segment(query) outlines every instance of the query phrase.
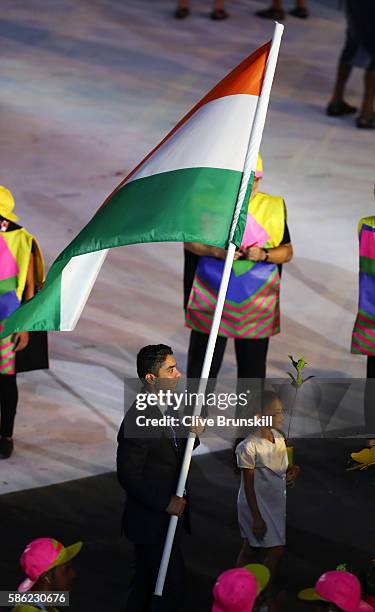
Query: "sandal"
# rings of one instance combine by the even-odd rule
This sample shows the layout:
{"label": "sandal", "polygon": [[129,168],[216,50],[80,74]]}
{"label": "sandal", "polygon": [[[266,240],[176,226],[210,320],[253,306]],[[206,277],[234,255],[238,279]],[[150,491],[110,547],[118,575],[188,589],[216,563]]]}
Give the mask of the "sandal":
{"label": "sandal", "polygon": [[210,15],[210,17],[212,20],[216,20],[218,21],[227,19],[229,16],[229,15],[225,10],[221,9],[214,9]]}
{"label": "sandal", "polygon": [[367,118],[360,116],[357,119],[356,124],[357,128],[364,129],[375,129],[375,115],[371,116],[373,117]]}
{"label": "sandal", "polygon": [[309,17],[309,13],[307,9],[305,9],[307,8],[297,7],[289,11],[289,14],[293,16],[301,19],[305,19]]}
{"label": "sandal", "polygon": [[256,16],[263,18],[277,20],[284,20],[285,16],[285,12],[282,10],[277,10],[272,7],[264,10],[260,10],[255,13]]}
{"label": "sandal", "polygon": [[175,12],[175,18],[178,19],[183,19],[190,15],[190,10],[187,8],[177,8]]}
{"label": "sandal", "polygon": [[346,115],[353,114],[357,112],[357,108],[348,104],[344,101],[340,102],[333,102],[329,103],[326,110],[326,114],[329,116],[336,117]]}

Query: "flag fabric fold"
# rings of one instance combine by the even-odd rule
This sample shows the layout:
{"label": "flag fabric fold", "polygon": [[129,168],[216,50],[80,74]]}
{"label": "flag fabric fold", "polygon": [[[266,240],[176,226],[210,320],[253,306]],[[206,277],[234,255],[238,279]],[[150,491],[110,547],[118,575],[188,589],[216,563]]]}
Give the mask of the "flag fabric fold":
{"label": "flag fabric fold", "polygon": [[[76,325],[109,249],[123,245],[151,242],[198,242],[226,248],[242,178],[245,160],[254,117],[262,87],[270,46],[268,42],[242,62],[205,96],[118,186],[99,209],[92,219],[62,252],[51,266],[44,286],[34,298],[22,306],[7,319],[3,335],[22,330],[72,330]],[[234,241],[239,247],[245,226],[251,178],[238,222]]]}

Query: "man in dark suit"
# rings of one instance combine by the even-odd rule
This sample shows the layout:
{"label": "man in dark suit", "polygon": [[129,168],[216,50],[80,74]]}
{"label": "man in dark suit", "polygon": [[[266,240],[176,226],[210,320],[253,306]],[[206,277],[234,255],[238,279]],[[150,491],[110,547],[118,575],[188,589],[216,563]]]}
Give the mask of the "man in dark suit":
{"label": "man in dark suit", "polygon": [[[138,417],[161,420],[166,409],[159,405],[148,405],[141,412],[135,401],[126,414],[118,434],[117,469],[118,480],[127,494],[123,519],[124,532],[133,543],[135,548],[135,571],[129,594],[126,612],[146,612],[157,609],[163,612],[177,612],[183,601],[185,582],[185,566],[181,551],[181,535],[184,528],[189,530],[189,507],[187,494],[181,498],[175,495],[181,465],[188,431],[182,432],[180,427],[160,425],[147,427],[135,425]],[[165,345],[151,345],[141,349],[137,357],[137,374],[145,386],[143,391],[147,394],[170,390],[174,391],[181,376],[174,358],[171,348]],[[162,598],[152,599],[170,516],[173,515],[183,518],[178,524]],[[203,428],[190,429],[196,433],[201,433]]]}

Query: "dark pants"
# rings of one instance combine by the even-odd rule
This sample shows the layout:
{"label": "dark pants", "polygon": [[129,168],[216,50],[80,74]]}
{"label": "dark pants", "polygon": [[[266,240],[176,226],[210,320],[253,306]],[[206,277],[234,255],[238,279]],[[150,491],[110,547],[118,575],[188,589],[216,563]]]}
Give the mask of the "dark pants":
{"label": "dark pants", "polygon": [[367,379],[365,387],[364,406],[364,411],[366,434],[375,435],[375,356],[367,356]]}
{"label": "dark pants", "polygon": [[[269,342],[269,338],[264,338],[260,339],[235,339],[235,348],[237,364],[237,374],[238,378],[255,378],[264,379],[266,374],[266,361]],[[200,377],[209,335],[193,330],[191,332],[188,354],[187,377],[197,379]],[[212,363],[210,373],[210,378],[216,378],[219,372],[223,359],[227,341],[227,338],[219,336],[217,339]]]}
{"label": "dark pants", "polygon": [[[248,402],[244,405],[237,405],[235,416],[239,418],[252,416],[261,404],[261,396],[263,392],[266,373],[266,361],[269,342],[269,338],[262,339],[234,339],[237,365],[237,396],[246,391],[248,395]],[[209,335],[192,330],[191,333],[188,354],[187,376],[189,380],[189,392],[196,392],[203,365]],[[222,363],[227,342],[227,338],[218,335],[211,367],[209,380],[206,390],[207,394],[214,392],[216,379]],[[238,441],[245,436],[238,430],[235,437]],[[202,413],[204,417],[208,416],[207,406],[203,406]]]}
{"label": "dark pants", "polygon": [[164,540],[158,545],[135,545],[134,558],[134,575],[130,587],[128,599],[126,608],[126,612],[178,612],[183,603],[185,591],[186,575],[186,570],[184,561],[181,550],[181,539],[177,533],[173,547],[162,597],[153,596],[155,586],[163,550]]}
{"label": "dark pants", "polygon": [[0,374],[0,405],[1,409],[0,432],[0,437],[12,437],[14,428],[14,424],[18,399],[18,392],[15,374],[11,375],[6,375]]}

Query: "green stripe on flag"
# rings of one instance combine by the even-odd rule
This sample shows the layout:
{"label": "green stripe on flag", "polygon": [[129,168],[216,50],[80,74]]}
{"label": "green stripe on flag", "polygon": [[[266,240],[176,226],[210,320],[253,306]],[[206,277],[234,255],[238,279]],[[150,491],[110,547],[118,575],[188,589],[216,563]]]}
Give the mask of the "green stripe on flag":
{"label": "green stripe on flag", "polygon": [[30,300],[26,302],[7,319],[6,319],[3,331],[0,333],[0,337],[4,337],[9,334],[17,331],[54,330],[58,330],[60,326],[60,313],[61,273],[68,262],[55,262],[51,267],[44,285],[43,289],[39,292]]}
{"label": "green stripe on flag", "polygon": [[248,182],[246,191],[240,214],[238,220],[234,234],[233,241],[238,248],[240,246],[245,229],[247,218],[248,209],[251,193],[255,175],[255,171],[252,171]]}
{"label": "green stripe on flag", "polygon": [[[76,298],[63,284],[64,293],[61,297],[62,272],[69,262],[79,276],[80,260],[75,261],[73,257],[124,245],[149,242],[198,242],[226,248],[242,176],[242,172],[213,168],[189,168],[154,175],[129,182],[111,196],[79,234],[64,250],[52,265],[43,288],[33,299],[23,305],[7,319],[3,334],[26,330],[59,330],[61,318],[61,298],[65,305]],[[237,237],[240,244],[242,234]]]}
{"label": "green stripe on flag", "polygon": [[101,207],[93,218],[80,233],[60,255],[59,260],[90,252],[128,244],[171,241],[180,242],[199,242],[226,248],[242,174],[242,172],[211,168],[188,168],[159,174],[129,182],[113,195],[107,203]]}

